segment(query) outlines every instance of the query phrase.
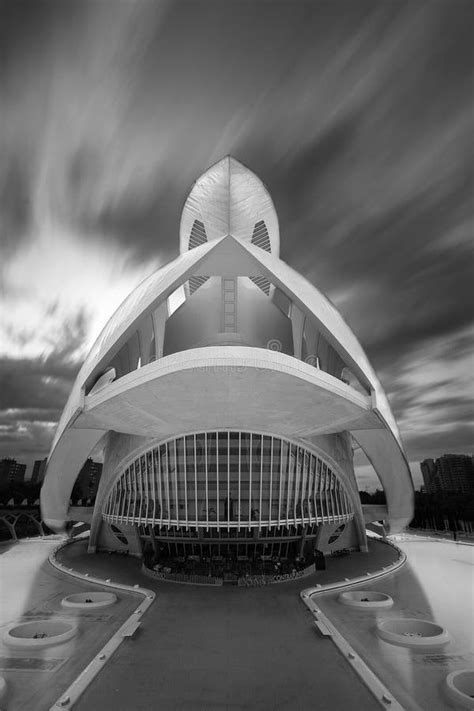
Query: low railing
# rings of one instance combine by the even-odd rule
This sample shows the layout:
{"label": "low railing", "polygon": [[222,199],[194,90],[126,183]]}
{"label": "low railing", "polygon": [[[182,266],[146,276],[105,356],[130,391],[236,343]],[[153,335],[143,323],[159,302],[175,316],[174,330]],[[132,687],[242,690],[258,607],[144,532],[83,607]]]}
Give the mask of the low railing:
{"label": "low railing", "polygon": [[238,580],[237,584],[241,587],[259,587],[284,582],[293,581],[305,577],[315,571],[314,564],[305,568],[305,569],[284,574],[260,575],[251,575],[241,576]]}
{"label": "low railing", "polygon": [[[234,583],[241,587],[259,587],[284,582],[293,581],[305,577],[314,572],[314,563],[303,570],[295,570],[290,573],[275,574],[245,575],[236,578]],[[194,574],[175,573],[162,570],[157,571],[149,568],[143,564],[142,571],[146,576],[157,580],[187,584],[221,586],[224,584],[224,578],[210,575],[209,576]]]}
{"label": "low railing", "polygon": [[142,572],[149,577],[158,580],[188,584],[222,586],[223,584],[223,579],[219,577],[198,575],[194,574],[187,574],[158,571],[153,570],[143,565],[142,568]]}

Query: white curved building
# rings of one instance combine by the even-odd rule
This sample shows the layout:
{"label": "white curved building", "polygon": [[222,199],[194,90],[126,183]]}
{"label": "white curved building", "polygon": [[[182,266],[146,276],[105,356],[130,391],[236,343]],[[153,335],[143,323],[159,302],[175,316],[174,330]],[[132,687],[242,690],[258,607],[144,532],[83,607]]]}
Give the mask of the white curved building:
{"label": "white curved building", "polygon": [[61,530],[70,517],[69,496],[82,464],[102,439],[104,446],[104,468],[92,519],[90,548],[125,548],[139,555],[146,540],[177,554],[234,552],[284,555],[339,548],[366,550],[365,524],[372,516],[361,508],[353,466],[353,448],[361,447],[373,465],[387,496],[387,507],[376,514],[397,531],[412,518],[413,484],[396,425],[383,391],[357,339],[328,299],[279,258],[279,225],[270,195],[256,175],[228,156],[199,177],[184,205],[180,228],[180,256],[145,280],[121,305],[95,343],[76,380],[61,419],[51,451],[41,497],[43,519],[52,529]]}

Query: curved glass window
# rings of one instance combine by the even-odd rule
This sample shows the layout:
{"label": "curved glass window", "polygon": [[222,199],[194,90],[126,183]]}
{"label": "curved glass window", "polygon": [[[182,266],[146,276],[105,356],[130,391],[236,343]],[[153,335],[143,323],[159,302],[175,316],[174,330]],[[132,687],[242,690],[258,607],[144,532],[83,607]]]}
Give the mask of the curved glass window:
{"label": "curved glass window", "polygon": [[221,431],[191,434],[156,445],[130,463],[117,479],[104,507],[103,518],[111,523],[165,524],[174,526],[216,528],[266,527],[321,523],[342,523],[351,519],[353,514],[350,498],[339,478],[322,459],[309,450],[292,442],[272,436],[246,432]]}

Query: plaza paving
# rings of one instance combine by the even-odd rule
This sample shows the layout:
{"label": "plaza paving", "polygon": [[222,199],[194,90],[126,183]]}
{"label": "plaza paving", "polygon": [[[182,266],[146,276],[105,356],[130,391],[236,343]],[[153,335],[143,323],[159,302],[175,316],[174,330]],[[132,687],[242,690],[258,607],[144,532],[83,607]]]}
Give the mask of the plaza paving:
{"label": "plaza paving", "polygon": [[329,639],[321,637],[314,627],[312,616],[299,599],[299,591],[311,585],[330,582],[376,570],[395,561],[398,556],[393,549],[381,544],[371,543],[371,555],[353,554],[345,558],[329,559],[327,569],[299,581],[260,588],[204,587],[160,583],[141,577],[138,561],[106,554],[87,556],[79,544],[69,547],[62,554],[75,569],[130,584],[140,583],[157,591],[157,598],[144,617],[141,628],[134,638],[125,642],[84,694],[75,708],[82,710],[110,708],[119,711],[160,709],[178,711],[265,709],[297,710],[354,708],[372,710],[380,707]]}

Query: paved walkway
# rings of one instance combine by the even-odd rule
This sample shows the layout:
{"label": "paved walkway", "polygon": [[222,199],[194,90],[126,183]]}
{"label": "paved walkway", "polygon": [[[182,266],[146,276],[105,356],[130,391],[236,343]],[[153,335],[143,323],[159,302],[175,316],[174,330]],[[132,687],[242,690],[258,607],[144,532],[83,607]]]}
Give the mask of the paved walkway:
{"label": "paved walkway", "polygon": [[106,554],[86,555],[84,544],[75,544],[63,550],[58,556],[66,565],[90,574],[133,585],[137,583],[157,590],[157,598],[143,619],[142,626],[134,638],[124,642],[75,707],[79,711],[112,708],[116,711],[149,711],[157,707],[162,711],[207,711],[280,710],[297,711],[351,708],[372,711],[380,707],[329,639],[321,637],[314,627],[312,616],[299,599],[299,592],[306,587],[333,582],[375,571],[397,560],[397,553],[391,547],[370,541],[370,555],[354,553],[347,557],[329,559],[327,569],[297,581],[253,589],[223,586],[218,588],[180,585],[154,581],[141,574],[139,560]]}
{"label": "paved walkway", "polygon": [[[61,573],[51,566],[47,558],[59,541],[39,538],[20,541],[0,546],[0,673],[7,680],[7,695],[0,703],[1,711],[47,711],[132,612],[143,597],[133,593],[121,592],[117,603],[110,607],[95,611],[78,611],[62,608],[61,601],[64,596],[74,593],[101,589],[93,584],[81,581]],[[68,642],[38,650],[9,648],[2,641],[3,633],[9,623],[57,617],[77,619],[79,626],[79,634]]]}

